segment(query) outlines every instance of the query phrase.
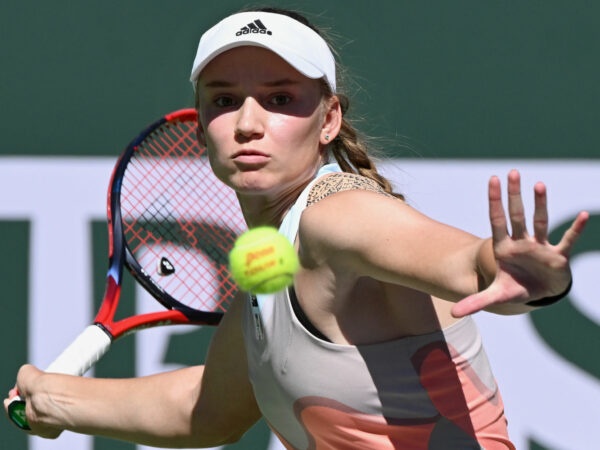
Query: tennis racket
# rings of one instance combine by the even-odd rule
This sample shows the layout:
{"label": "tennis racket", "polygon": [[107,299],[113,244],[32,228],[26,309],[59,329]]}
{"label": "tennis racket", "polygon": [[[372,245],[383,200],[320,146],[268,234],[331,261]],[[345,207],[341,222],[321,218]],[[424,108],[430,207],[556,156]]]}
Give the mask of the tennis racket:
{"label": "tennis racket", "polygon": [[[148,127],[127,146],[114,167],[109,186],[107,204],[109,244],[109,263],[103,300],[94,321],[46,368],[48,372],[82,375],[106,353],[113,341],[131,332],[144,328],[173,324],[217,325],[238,289],[228,273],[228,254],[237,235],[246,229],[234,192],[214,176],[203,148],[197,141],[197,115],[194,109],[184,109],[165,116]],[[134,278],[161,306],[154,311],[115,320],[120,294],[124,266]],[[8,407],[9,416],[16,425],[25,430],[30,428],[25,416],[25,401],[16,395]]]}

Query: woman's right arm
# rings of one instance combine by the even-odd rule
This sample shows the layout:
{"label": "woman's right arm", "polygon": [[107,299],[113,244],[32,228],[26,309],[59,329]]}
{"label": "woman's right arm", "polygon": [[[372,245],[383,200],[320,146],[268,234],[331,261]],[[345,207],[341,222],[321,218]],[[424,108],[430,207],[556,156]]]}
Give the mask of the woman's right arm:
{"label": "woman's right arm", "polygon": [[234,303],[216,331],[208,353],[205,366],[197,366],[144,377],[127,379],[100,379],[45,373],[29,365],[21,367],[17,379],[17,388],[27,402],[27,415],[33,434],[51,438],[58,436],[63,429],[80,433],[104,436],[159,447],[213,447],[238,440],[260,417],[248,377],[241,323],[243,300],[241,296]]}

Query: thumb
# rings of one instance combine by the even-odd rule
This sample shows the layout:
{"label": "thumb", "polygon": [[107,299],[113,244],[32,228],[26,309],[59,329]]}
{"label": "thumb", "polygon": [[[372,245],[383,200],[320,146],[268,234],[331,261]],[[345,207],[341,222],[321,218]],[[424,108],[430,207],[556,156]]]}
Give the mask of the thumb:
{"label": "thumb", "polygon": [[459,301],[452,307],[451,312],[452,316],[456,318],[461,318],[471,314],[473,314],[482,310],[488,306],[494,303],[494,298],[492,292],[485,290],[466,297]]}

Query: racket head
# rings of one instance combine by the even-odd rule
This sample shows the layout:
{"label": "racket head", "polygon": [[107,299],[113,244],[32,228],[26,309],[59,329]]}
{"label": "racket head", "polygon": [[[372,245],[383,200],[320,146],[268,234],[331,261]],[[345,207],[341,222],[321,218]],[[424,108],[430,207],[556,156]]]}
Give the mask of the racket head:
{"label": "racket head", "polygon": [[[236,237],[247,228],[234,192],[213,175],[204,146],[200,146],[197,137],[197,115],[195,109],[184,109],[166,115],[148,127],[129,144],[115,165],[108,190],[109,266],[104,297],[94,323],[83,331],[46,370],[81,376],[107,351],[112,341],[136,329],[169,324],[191,324],[218,325],[238,290],[228,271],[228,256]],[[115,314],[119,301],[124,266],[155,300],[167,308],[148,313],[138,314],[115,321]],[[26,402],[18,395],[11,399],[8,409],[9,418],[21,429],[30,430],[25,412]]]}
{"label": "racket head", "polygon": [[234,191],[216,178],[211,169],[205,147],[201,146],[197,138],[197,112],[193,109],[184,109],[169,114],[149,126],[127,146],[114,169],[108,192],[109,253],[110,259],[109,277],[114,278],[113,286],[120,286],[120,268],[124,265],[139,283],[170,312],[158,313],[154,321],[167,320],[174,323],[218,324],[238,290],[228,271],[228,255],[236,238],[246,227]]}

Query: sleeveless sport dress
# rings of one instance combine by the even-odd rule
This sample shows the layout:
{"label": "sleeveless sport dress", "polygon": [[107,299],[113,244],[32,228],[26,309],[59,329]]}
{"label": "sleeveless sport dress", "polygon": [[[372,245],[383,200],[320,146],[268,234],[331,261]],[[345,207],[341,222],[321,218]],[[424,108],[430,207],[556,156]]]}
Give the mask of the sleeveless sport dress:
{"label": "sleeveless sport dress", "polygon": [[[369,345],[342,345],[331,343],[312,334],[293,311],[293,288],[271,295],[249,296],[243,320],[250,378],[258,404],[267,423],[288,449],[344,450],[349,449],[440,449],[515,449],[509,440],[502,400],[473,318],[467,317],[441,331]],[[292,243],[295,239],[301,214],[305,207],[312,183],[304,191],[286,216],[280,229]],[[338,165],[327,165],[320,170],[315,180],[327,173],[339,171]]]}

